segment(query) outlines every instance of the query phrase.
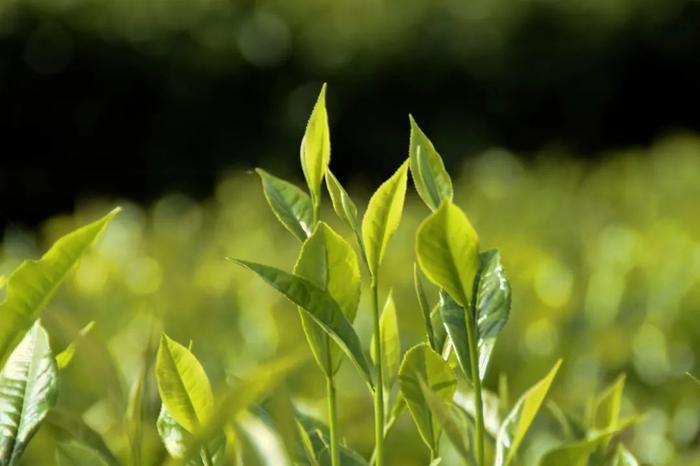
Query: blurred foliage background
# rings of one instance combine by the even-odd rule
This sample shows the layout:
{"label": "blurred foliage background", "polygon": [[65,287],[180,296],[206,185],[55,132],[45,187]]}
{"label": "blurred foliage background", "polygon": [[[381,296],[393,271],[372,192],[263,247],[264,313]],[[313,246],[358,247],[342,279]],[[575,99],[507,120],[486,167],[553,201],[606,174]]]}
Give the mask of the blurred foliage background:
{"label": "blurred foliage background", "polygon": [[[334,169],[360,205],[408,153],[408,112],[414,114],[454,173],[457,202],[466,210],[486,246],[499,247],[514,289],[512,318],[498,344],[486,387],[495,391],[499,374],[506,373],[513,396],[532,384],[561,356],[566,360],[552,396],[563,407],[583,414],[587,398],[622,371],[629,376],[623,410],[647,414],[627,442],[646,465],[700,465],[700,390],[683,373],[698,372],[697,355],[700,348],[700,145],[697,107],[700,96],[700,3],[695,0],[466,1],[306,0],[291,1],[159,0],[1,0],[0,5],[0,223],[4,229],[0,251],[0,274],[7,273],[24,258],[38,256],[56,237],[120,204],[126,209],[52,303],[44,319],[59,350],[91,319],[96,329],[80,343],[74,364],[63,374],[59,411],[80,413],[118,455],[128,448],[122,422],[129,388],[148,352],[149,333],[164,330],[183,343],[189,341],[217,387],[265,360],[305,343],[295,309],[254,278],[223,260],[234,255],[291,269],[299,246],[267,211],[258,180],[246,170],[258,164],[279,175],[300,181],[297,146],[320,83],[328,80]],[[389,250],[382,285],[395,290],[404,350],[421,339],[420,316],[411,286],[412,240],[426,209],[410,194],[403,223]],[[340,424],[349,443],[368,456],[371,448],[371,402],[350,364],[341,371]],[[393,465],[425,465],[427,456],[407,415],[388,439]],[[304,409],[323,415],[323,382],[311,362],[290,380],[290,389]],[[148,389],[144,445],[151,465],[164,457],[154,426],[160,402],[152,382]],[[25,456],[24,464],[51,464],[57,432],[45,425]],[[551,443],[552,427],[529,438],[526,465]],[[367,344],[371,319],[364,295],[356,326]]]}

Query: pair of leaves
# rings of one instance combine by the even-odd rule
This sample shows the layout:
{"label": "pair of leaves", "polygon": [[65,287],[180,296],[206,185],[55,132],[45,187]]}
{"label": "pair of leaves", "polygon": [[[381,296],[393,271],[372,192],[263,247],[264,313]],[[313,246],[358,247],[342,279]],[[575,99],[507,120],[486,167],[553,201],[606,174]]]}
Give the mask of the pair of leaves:
{"label": "pair of leaves", "polygon": [[53,352],[50,347],[48,334],[37,320],[7,360],[0,374],[0,465],[9,466],[17,463],[27,445],[54,404],[57,396],[58,370]]}
{"label": "pair of leaves", "polygon": [[66,277],[92,245],[108,224],[120,210],[118,207],[99,220],[75,230],[61,238],[37,261],[25,261],[7,278],[5,299],[0,305],[0,314],[3,318],[0,322],[0,368],[12,351],[37,319],[45,306]]}
{"label": "pair of leaves", "polygon": [[[511,305],[511,288],[504,271],[500,259],[500,253],[496,250],[489,250],[479,254],[479,270],[475,283],[476,293],[474,319],[476,326],[479,376],[482,381],[486,374],[496,339],[509,318]],[[443,289],[440,293],[440,310],[443,322],[452,342],[459,363],[464,373],[470,376],[469,351],[466,328],[469,322],[464,308],[458,304]]]}

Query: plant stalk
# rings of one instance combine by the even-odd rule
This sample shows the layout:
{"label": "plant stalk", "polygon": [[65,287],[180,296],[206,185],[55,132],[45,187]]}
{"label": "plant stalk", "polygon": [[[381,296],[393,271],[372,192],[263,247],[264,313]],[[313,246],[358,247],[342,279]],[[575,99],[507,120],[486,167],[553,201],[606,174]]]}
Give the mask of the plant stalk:
{"label": "plant stalk", "polygon": [[332,374],[326,377],[326,385],[328,408],[328,415],[330,434],[330,440],[331,462],[332,466],[340,466],[340,458],[337,423],[336,394],[336,389],[334,381],[334,377]]}
{"label": "plant stalk", "polygon": [[383,360],[382,356],[383,352],[381,339],[380,326],[380,316],[378,296],[378,279],[376,271],[372,277],[371,284],[374,324],[375,346],[375,372],[376,376],[375,380],[374,397],[375,427],[375,438],[376,466],[384,466],[384,450],[383,446],[384,436],[384,413],[383,380]]}
{"label": "plant stalk", "polygon": [[484,423],[482,393],[481,382],[479,373],[478,358],[478,348],[476,335],[475,320],[470,309],[465,310],[467,315],[466,324],[467,335],[469,350],[470,368],[474,394],[475,416],[475,454],[477,466],[485,466],[484,459]]}

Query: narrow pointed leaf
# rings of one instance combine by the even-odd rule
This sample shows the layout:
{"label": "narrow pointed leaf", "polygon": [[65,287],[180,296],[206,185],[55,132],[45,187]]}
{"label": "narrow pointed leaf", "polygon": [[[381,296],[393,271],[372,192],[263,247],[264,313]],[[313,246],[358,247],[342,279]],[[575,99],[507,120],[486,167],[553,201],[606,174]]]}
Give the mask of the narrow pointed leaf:
{"label": "narrow pointed leaf", "polygon": [[445,401],[431,390],[422,379],[419,380],[422,391],[429,408],[433,416],[438,422],[446,434],[449,440],[463,459],[468,462],[471,458],[469,452],[469,434],[464,426],[468,425],[460,421],[457,414],[452,407],[450,403]]}
{"label": "narrow pointed leaf", "polygon": [[37,261],[24,261],[7,279],[5,299],[0,306],[0,368],[12,350],[31,327],[55,292],[107,225],[121,209],[116,208],[101,219],[80,228],[62,237]]}
{"label": "narrow pointed leaf", "polygon": [[454,372],[441,357],[426,344],[422,343],[411,348],[405,355],[399,371],[400,390],[422,438],[428,447],[433,451],[437,451],[437,441],[439,437],[439,425],[433,417],[428,403],[420,386],[420,380],[423,380],[427,387],[440,399],[444,401],[450,401],[456,390],[456,378]]}
{"label": "narrow pointed leaf", "polygon": [[[185,459],[188,452],[189,446],[193,440],[192,434],[183,428],[172,416],[166,407],[162,405],[157,422],[157,429],[160,437],[164,445],[170,456],[176,459]],[[222,464],[225,456],[226,437],[222,431],[208,443],[206,452],[200,452],[186,459],[186,466],[203,466],[201,455],[205,454],[213,461],[214,465]]]}
{"label": "narrow pointed leaf", "polygon": [[617,428],[598,432],[585,439],[565,444],[554,448],[546,453],[540,461],[539,466],[558,466],[562,465],[573,466],[587,466],[591,457],[595,451],[609,443],[613,436],[621,430]]}
{"label": "narrow pointed leaf", "polygon": [[319,202],[321,191],[321,184],[330,160],[330,135],[326,105],[326,85],[324,84],[321,90],[308,122],[304,136],[302,140],[300,154],[302,167],[312,198],[315,202]]}
{"label": "narrow pointed leaf", "polygon": [[418,194],[430,209],[434,211],[438,208],[443,200],[452,201],[453,191],[451,179],[444,166],[443,160],[435,149],[432,143],[419,127],[413,117],[409,115],[411,128],[409,152],[411,174]]}
{"label": "narrow pointed leaf", "polygon": [[405,197],[408,165],[406,161],[391,177],[380,186],[370,199],[367,210],[362,220],[362,236],[370,272],[375,277],[383,258],[389,241],[400,223]]}
{"label": "narrow pointed leaf", "polygon": [[352,200],[347,192],[330,170],[327,170],[325,176],[327,187],[335,213],[339,217],[349,226],[361,242],[361,234],[359,224],[358,210],[355,204]]}
{"label": "narrow pointed leaf", "polygon": [[78,342],[92,331],[93,326],[94,328],[95,321],[91,321],[80,330],[77,337],[61,352],[56,356],[56,360],[58,369],[63,369],[67,367],[71,362],[75,354],[77,347]]}
{"label": "narrow pointed leaf", "polygon": [[304,241],[310,234],[313,223],[313,209],[311,200],[306,193],[294,185],[280,178],[276,177],[257,167],[256,171],[260,177],[262,183],[264,195],[274,214],[283,225],[300,241]]}
{"label": "narrow pointed leaf", "polygon": [[54,356],[50,348],[48,335],[38,320],[14,350],[0,373],[0,465],[11,465],[17,463],[25,448],[56,401],[57,393],[57,368]]}
{"label": "narrow pointed leaf", "polygon": [[455,205],[448,201],[443,201],[438,210],[425,219],[418,228],[416,242],[416,255],[422,271],[433,283],[442,288],[463,308],[470,309],[473,294],[474,282],[479,266],[479,240],[477,234],[464,213]]}
{"label": "narrow pointed leaf", "polygon": [[546,376],[525,392],[516,403],[510,413],[503,422],[496,441],[496,457],[493,466],[508,466],[514,458],[525,436],[541,406],[561,365],[560,359]]}
{"label": "narrow pointed leaf", "polygon": [[639,466],[639,462],[637,460],[624,446],[625,445],[620,444],[617,449],[615,458],[613,462],[613,466]]}
{"label": "narrow pointed leaf", "polygon": [[249,269],[257,274],[270,285],[284,295],[291,301],[304,309],[335,341],[358,368],[369,385],[373,387],[369,364],[362,351],[360,340],[350,322],[343,313],[339,305],[327,292],[308,280],[273,267],[242,260],[233,260],[238,264]]}
{"label": "narrow pointed leaf", "polygon": [[98,452],[89,448],[74,442],[70,443],[58,445],[56,453],[57,466],[108,466],[108,463],[102,458]]}
{"label": "narrow pointed leaf", "polygon": [[212,413],[213,396],[210,384],[204,369],[196,358],[187,348],[171,339],[163,333],[157,355],[155,371],[158,388],[162,401],[178,424],[191,433],[197,430],[202,423],[209,419]]}
{"label": "narrow pointed leaf", "polygon": [[594,405],[593,418],[591,421],[591,429],[601,431],[615,427],[618,423],[625,382],[624,374],[617,378],[615,382],[605,389],[595,400]]}
{"label": "narrow pointed leaf", "polygon": [[[401,350],[398,323],[395,304],[393,298],[393,292],[390,291],[380,318],[380,333],[382,344],[384,379],[385,389],[390,390],[396,381],[398,374],[398,370],[401,360]],[[375,336],[372,337],[370,353],[374,362],[376,360],[376,345]]]}
{"label": "narrow pointed leaf", "polygon": [[[355,318],[360,295],[360,272],[356,254],[350,245],[324,222],[320,222],[312,234],[304,243],[294,269],[294,274],[310,281],[327,292],[338,305],[348,321],[352,323]],[[320,325],[302,308],[300,312],[305,333],[315,359],[326,375],[333,375],[340,367],[342,352]]]}

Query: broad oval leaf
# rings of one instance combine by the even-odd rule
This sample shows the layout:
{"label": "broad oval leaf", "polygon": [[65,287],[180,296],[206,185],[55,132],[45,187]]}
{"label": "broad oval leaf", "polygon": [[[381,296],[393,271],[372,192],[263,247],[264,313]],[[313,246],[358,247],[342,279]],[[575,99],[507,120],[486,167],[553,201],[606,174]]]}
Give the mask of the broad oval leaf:
{"label": "broad oval leaf", "polygon": [[312,282],[303,278],[276,268],[243,260],[233,259],[234,262],[254,272],[270,285],[284,295],[291,301],[304,309],[335,341],[358,368],[369,385],[373,388],[373,384],[369,364],[362,351],[360,340],[350,322],[345,316],[337,302],[324,290]]}
{"label": "broad oval leaf", "polygon": [[440,399],[444,401],[451,401],[456,389],[456,378],[454,372],[442,358],[425,343],[421,343],[408,350],[399,369],[399,380],[401,393],[422,438],[428,447],[433,451],[437,452],[437,443],[439,436],[439,425],[436,419],[432,416],[429,404],[425,397],[420,385],[420,380]]}
{"label": "broad oval leaf", "polygon": [[326,105],[326,84],[324,84],[310,116],[301,145],[300,155],[302,168],[314,203],[320,202],[321,188],[321,184],[330,161],[330,135]]}
{"label": "broad oval leaf", "polygon": [[108,463],[102,458],[98,452],[75,442],[70,442],[72,443],[59,444],[56,453],[57,466],[108,466]]}
{"label": "broad oval leaf", "polygon": [[362,236],[370,272],[375,278],[385,253],[389,240],[396,230],[400,222],[405,199],[408,163],[404,162],[394,174],[379,187],[370,200],[362,222]]}
{"label": "broad oval leaf", "polygon": [[171,339],[163,333],[157,355],[155,368],[157,385],[163,403],[176,421],[186,430],[191,433],[195,432],[203,422],[205,422],[211,417],[213,404],[213,395],[209,381],[204,369],[196,358],[187,348]]}
{"label": "broad oval leaf", "polygon": [[[193,436],[179,424],[175,420],[166,407],[162,405],[157,421],[157,429],[160,437],[164,445],[170,456],[176,459],[185,459],[188,452],[189,446],[193,440]],[[202,460],[203,455],[210,459],[213,465],[223,464],[226,444],[226,438],[223,432],[222,432],[210,441],[206,451],[200,451],[198,456],[194,455],[193,457],[186,460],[186,466],[205,466]]]}
{"label": "broad oval leaf", "polygon": [[415,187],[419,195],[429,208],[434,211],[438,208],[443,200],[451,201],[453,197],[453,191],[451,179],[445,168],[443,161],[431,142],[416,123],[413,117],[409,115],[410,124],[411,128],[409,150],[410,168]]}
{"label": "broad oval leaf", "polygon": [[[382,366],[383,370],[383,380],[386,390],[391,390],[398,376],[398,370],[401,360],[401,349],[398,322],[395,305],[393,297],[393,290],[390,290],[380,318],[380,334],[381,338],[383,362]],[[374,334],[371,341],[370,350],[372,360],[376,362],[376,337]]]}
{"label": "broad oval leaf", "polygon": [[264,170],[257,168],[256,172],[260,177],[262,184],[264,195],[274,214],[283,225],[300,241],[304,241],[311,233],[313,222],[313,208],[310,197],[303,191],[291,183],[270,174]]}
{"label": "broad oval leaf", "polygon": [[[324,222],[319,222],[312,235],[304,242],[293,273],[312,282],[329,294],[338,305],[349,322],[354,322],[360,295],[360,272],[356,254],[350,245]],[[325,331],[313,319],[303,308],[300,312],[305,332],[314,356],[317,362],[326,375],[332,375],[340,368],[341,353]]]}
{"label": "broad oval leaf", "polygon": [[78,229],[62,237],[37,261],[24,261],[7,279],[5,299],[0,305],[0,368],[12,350],[20,341],[36,320],[49,300],[68,275],[114,217],[121,210],[117,208],[99,220]]}
{"label": "broad oval leaf", "polygon": [[519,399],[503,422],[496,440],[496,456],[493,466],[508,466],[515,456],[524,438],[543,402],[560,367],[562,361],[560,359],[546,376],[525,392]]}
{"label": "broad oval leaf", "polygon": [[9,357],[0,375],[0,464],[5,465],[16,464],[27,445],[56,401],[58,371],[53,353],[50,348],[48,334],[37,320]]}
{"label": "broad oval leaf", "polygon": [[416,244],[416,253],[419,265],[424,274],[434,283],[445,290],[459,305],[466,309],[471,309],[471,303],[473,295],[474,282],[479,266],[479,240],[476,232],[463,212],[455,205],[448,201],[443,201],[439,208],[421,223],[417,231]]}

